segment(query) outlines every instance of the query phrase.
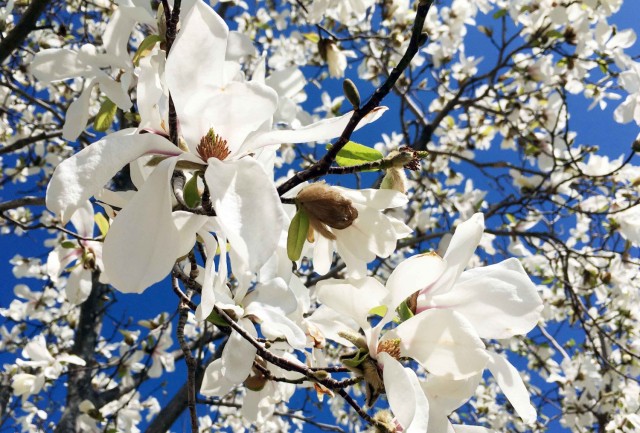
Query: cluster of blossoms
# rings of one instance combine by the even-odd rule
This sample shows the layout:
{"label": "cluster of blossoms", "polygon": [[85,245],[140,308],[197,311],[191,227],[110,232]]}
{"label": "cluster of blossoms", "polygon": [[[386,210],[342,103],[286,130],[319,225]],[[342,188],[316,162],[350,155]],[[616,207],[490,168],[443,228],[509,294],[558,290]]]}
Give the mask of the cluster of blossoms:
{"label": "cluster of blossoms", "polygon": [[[415,256],[397,265],[385,286],[367,275],[367,265],[377,257],[387,257],[395,251],[397,240],[412,233],[407,225],[382,211],[406,205],[407,195],[393,189],[348,190],[316,182],[299,189],[295,201],[309,220],[309,229],[303,234],[311,243],[314,270],[322,275],[329,271],[335,250],[346,265],[349,279],[321,281],[314,292],[319,308],[305,318],[311,307],[300,280],[288,270],[290,257],[277,253],[289,230],[287,216],[273,180],[273,157],[279,144],[326,140],[341,135],[353,113],[294,128],[274,128],[273,120],[285,99],[278,94],[291,74],[265,77],[264,67],[256,69],[249,80],[234,59],[241,56],[223,20],[207,5],[198,0],[186,13],[166,60],[158,44],[140,62],[137,87],[140,127],[113,132],[63,162],[56,168],[47,191],[47,207],[65,222],[75,219],[82,236],[90,236],[83,222],[93,221],[88,199],[95,196],[114,216],[104,240],[104,249],[84,243],[79,248],[56,251],[49,262],[55,277],[69,261],[88,250],[95,256],[93,268],[102,271],[102,279],[120,291],[140,293],[169,274],[177,260],[187,255],[197,241],[203,244],[207,259],[200,279],[201,297],[195,319],[223,323],[222,310],[235,324],[219,358],[208,364],[200,393],[221,398],[243,382],[248,388],[242,411],[252,421],[269,408],[269,401],[281,401],[292,394],[267,383],[268,379],[256,364],[276,375],[284,369],[264,363],[269,359],[254,343],[259,334],[274,342],[281,341],[279,356],[299,364],[298,356],[318,369],[328,367],[312,350],[321,338],[358,349],[340,359],[365,381],[369,407],[381,393],[386,393],[394,418],[380,421],[389,429],[413,432],[447,430],[447,416],[469,398],[488,366],[523,420],[531,424],[537,417],[519,375],[503,356],[486,350],[482,339],[506,338],[527,333],[538,321],[542,305],[536,289],[517,260],[463,272],[484,231],[483,217],[478,213],[459,227],[442,259],[436,253]],[[77,266],[71,273],[66,296],[78,304],[87,298],[91,275],[89,266]],[[104,185],[125,165],[130,165],[136,193],[103,190]],[[37,71],[52,61],[63,61],[68,54],[58,51],[39,54],[34,63]],[[404,359],[419,361],[426,382],[400,362]],[[385,109],[379,107],[366,116],[358,126],[376,120]],[[369,321],[371,313],[385,310],[375,327]],[[398,326],[388,329],[401,305],[403,313]],[[177,125],[180,140],[173,144],[169,138]],[[13,383],[15,391],[25,395],[23,381]],[[177,123],[173,126],[168,101],[175,109]],[[229,286],[228,259],[236,284]],[[333,316],[332,327],[326,327],[326,314]],[[465,390],[451,395],[448,388]],[[192,197],[186,197],[190,183]]]}
{"label": "cluster of blossoms", "polygon": [[[609,100],[622,99],[611,113],[618,123],[640,122],[640,66],[626,51],[635,43],[635,33],[607,24],[622,1],[456,0],[432,6],[423,29],[430,36],[407,65],[412,70],[393,85],[414,118],[402,134],[393,133],[376,146],[376,167],[387,169],[377,189],[349,189],[312,176],[283,192],[281,187],[302,174],[280,171],[306,155],[302,168],[318,167],[316,144],[342,136],[361,107],[352,94],[333,99],[323,92],[322,120],[302,110],[306,69],[317,67],[316,85],[351,72],[377,84],[386,79],[406,53],[416,10],[430,2],[401,0],[323,0],[282,9],[222,1],[221,10],[237,7],[237,33],[202,0],[183,1],[176,39],[168,40],[164,11],[143,0],[120,1],[109,22],[96,25],[103,39],[71,48],[50,41],[34,56],[28,73],[68,98],[67,82],[79,96],[68,105],[61,129],[2,130],[9,147],[37,133],[49,137],[57,150],[36,145],[25,160],[3,171],[15,182],[50,173],[43,226],[72,224],[73,233],[56,239],[44,265],[37,260],[14,258],[14,274],[48,281],[42,293],[17,285],[16,298],[1,314],[18,324],[36,320],[50,330],[27,343],[19,327],[0,327],[3,349],[23,352],[4,372],[14,397],[23,403],[18,421],[26,432],[46,423],[48,413],[38,408],[38,399],[66,374],[87,389],[82,371],[96,369],[73,421],[77,431],[138,431],[145,410],[149,419],[163,412],[157,399],[139,394],[139,383],[175,370],[174,327],[181,345],[198,349],[202,383],[198,391],[221,415],[222,422],[206,415],[198,420],[200,431],[222,426],[238,430],[254,426],[268,432],[290,429],[288,403],[301,387],[314,389],[320,399],[328,395],[334,416],[355,430],[364,418],[375,429],[399,432],[487,432],[546,428],[530,401],[528,381],[506,358],[509,350],[519,354],[543,381],[554,386],[564,405],[561,423],[577,431],[596,424],[617,433],[639,430],[636,396],[638,369],[638,268],[632,257],[640,243],[638,167],[597,155],[595,146],[581,145],[569,125],[567,95],[583,95],[604,110]],[[99,312],[109,284],[122,293],[141,293],[170,275],[187,315],[173,322],[164,314],[140,323],[144,331],[120,330],[122,342],[93,341],[102,370],[93,354],[85,361],[73,338],[81,338],[89,304]],[[486,234],[483,213],[493,196],[457,167],[461,162],[497,172],[490,182],[509,197],[489,209],[492,217],[503,211],[503,223]],[[497,59],[476,56],[464,43],[473,26],[493,44],[500,44],[490,19],[518,35],[522,46],[504,46]],[[542,321],[579,321],[585,325],[587,354],[557,341]],[[129,126],[95,141],[84,129],[93,116],[95,129],[107,130],[120,110],[126,113],[114,125]],[[490,162],[476,162],[476,155],[496,147],[518,155]],[[388,108],[376,107],[361,118],[356,129],[378,120]],[[400,146],[411,140],[415,150],[429,152],[422,166]],[[92,142],[73,156],[59,138]],[[282,35],[296,25],[314,25],[317,32]],[[9,214],[13,222],[29,221],[30,214],[20,207]],[[560,240],[564,215],[576,220],[565,239]],[[127,171],[133,188],[111,188]],[[522,338],[539,324],[535,342]],[[498,256],[520,256],[481,267]],[[98,107],[94,97],[97,90],[108,99]],[[362,405],[374,409],[374,418],[363,416]],[[408,179],[403,168],[410,161],[415,173]],[[517,418],[499,402],[503,393]],[[415,96],[426,90],[434,93],[429,101]],[[614,91],[616,82],[628,94],[623,98]],[[140,46],[134,56],[129,53],[131,40]],[[341,115],[344,100],[355,110]],[[539,196],[558,207],[548,211]],[[344,412],[344,398],[355,411]],[[350,141],[345,149],[363,150]],[[105,116],[109,125],[96,127]]]}

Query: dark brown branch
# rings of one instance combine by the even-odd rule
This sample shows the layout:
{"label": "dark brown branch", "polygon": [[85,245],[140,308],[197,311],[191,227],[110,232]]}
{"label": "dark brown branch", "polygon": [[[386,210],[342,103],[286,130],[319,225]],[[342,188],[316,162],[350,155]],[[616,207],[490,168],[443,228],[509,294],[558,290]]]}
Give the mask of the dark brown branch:
{"label": "dark brown branch", "polygon": [[20,47],[31,31],[35,29],[36,23],[38,19],[50,2],[50,0],[33,0],[18,23],[0,43],[0,64],[2,64],[11,54],[14,50]]}
{"label": "dark brown branch", "polygon": [[25,206],[43,206],[45,203],[45,197],[40,197],[26,196],[20,198],[1,203],[0,204],[0,212],[2,212],[13,209]]}
{"label": "dark brown branch", "polygon": [[51,131],[49,132],[44,132],[40,134],[27,137],[17,140],[13,143],[7,146],[0,148],[0,155],[11,153],[15,151],[19,150],[31,144],[44,140],[48,140],[54,138],[58,138],[62,136],[62,131]]}
{"label": "dark brown branch", "polygon": [[[99,273],[94,272],[92,278],[92,291],[88,298],[81,306],[79,322],[77,326],[72,353],[85,360],[87,366],[91,367],[95,362],[96,346],[98,342],[104,310],[101,306],[103,302],[103,296],[109,291],[108,286],[99,282]],[[76,431],[76,420],[80,413],[79,404],[85,400],[96,402],[97,396],[92,386],[92,369],[79,366],[69,365],[66,406],[65,410],[55,429],[55,433],[72,433]]]}
{"label": "dark brown branch", "polygon": [[409,65],[421,46],[425,41],[422,32],[424,21],[434,0],[421,0],[418,7],[410,41],[406,51],[396,67],[392,71],[383,84],[377,89],[364,106],[355,109],[349,122],[338,140],[319,161],[306,169],[297,173],[278,188],[278,194],[281,196],[296,186],[304,182],[327,174],[338,153],[348,142],[355,129],[362,119],[379,107],[382,101],[391,91],[402,74]]}

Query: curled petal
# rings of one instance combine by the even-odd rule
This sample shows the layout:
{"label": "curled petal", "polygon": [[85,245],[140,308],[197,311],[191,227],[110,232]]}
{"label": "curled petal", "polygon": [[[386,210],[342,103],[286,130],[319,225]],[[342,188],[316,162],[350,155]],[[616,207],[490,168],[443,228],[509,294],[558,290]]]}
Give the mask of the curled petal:
{"label": "curled petal", "polygon": [[406,433],[423,433],[427,431],[429,420],[429,403],[421,387],[418,379],[414,371],[408,368],[404,368],[398,361],[385,352],[378,353],[378,361],[382,364],[383,370],[383,379],[389,405],[398,422]]}
{"label": "curled petal", "polygon": [[183,153],[167,140],[160,136],[153,134],[133,134],[135,129],[127,129],[107,136],[82,150],[70,158],[62,162],[56,169],[47,189],[46,204],[48,209],[60,217],[65,224],[77,209],[92,196],[98,193],[107,182],[123,167],[128,163],[147,153],[161,154],[171,156]]}
{"label": "curled petal", "polygon": [[488,360],[484,344],[477,335],[471,324],[462,316],[451,310],[439,310],[431,309],[423,312],[402,323],[396,328],[386,333],[383,339],[399,338],[401,354],[414,359],[426,368],[430,373],[447,378],[456,380],[468,378],[483,371]]}
{"label": "curled petal", "polygon": [[[247,259],[251,271],[256,272],[275,253],[283,226],[283,217],[280,201],[272,181],[259,163],[249,157],[234,161],[221,161],[215,158],[210,158],[205,178],[210,191],[210,196],[220,224],[236,253]],[[269,222],[269,226],[265,227],[265,222]]]}
{"label": "curled petal", "polygon": [[528,391],[520,375],[516,369],[504,356],[488,351],[487,352],[489,359],[488,367],[503,392],[518,414],[526,424],[531,424],[535,423],[537,416],[536,410],[531,403]]}
{"label": "curled petal", "polygon": [[203,215],[186,215],[178,213],[172,214],[172,194],[169,188],[171,176],[178,158],[171,158],[161,162],[144,184],[127,205],[117,216],[113,222],[104,243],[103,252],[104,272],[109,282],[117,289],[126,293],[140,293],[153,284],[163,279],[170,271],[177,258],[187,253],[195,241],[195,233],[206,221],[207,217]]}
{"label": "curled petal", "polygon": [[[476,213],[468,220],[458,225],[452,237],[445,253],[444,258],[448,264],[447,275],[443,278],[443,282],[448,287],[456,281],[467,265],[480,241],[484,230],[484,217],[482,213]],[[446,291],[446,287],[441,289]]]}
{"label": "curled petal", "polygon": [[[318,141],[323,141],[340,136],[350,120],[354,112],[350,112],[342,116],[326,119],[298,129],[290,130],[275,130],[267,132],[257,132],[253,134],[246,140],[241,149],[240,153],[248,153],[256,149],[269,145],[287,143],[300,143]],[[378,119],[387,109],[387,107],[377,107],[360,121],[356,130]]]}
{"label": "curled petal", "polygon": [[89,107],[92,90],[96,84],[96,80],[93,79],[86,83],[84,88],[79,98],[72,102],[68,107],[63,128],[63,138],[70,141],[75,141],[86,127],[89,117]]}
{"label": "curled petal", "polygon": [[428,290],[441,276],[445,271],[447,267],[447,262],[435,254],[430,253],[410,257],[399,264],[389,277],[387,283],[387,287],[391,293],[392,299],[390,306],[392,310],[394,309],[408,297],[417,291]]}
{"label": "curled petal", "polygon": [[517,259],[513,258],[491,266],[475,268],[463,273],[453,288],[448,292],[431,297],[430,304],[439,308],[453,308],[471,322],[481,338],[502,339],[525,334],[535,326],[540,318],[543,305],[535,286]]}

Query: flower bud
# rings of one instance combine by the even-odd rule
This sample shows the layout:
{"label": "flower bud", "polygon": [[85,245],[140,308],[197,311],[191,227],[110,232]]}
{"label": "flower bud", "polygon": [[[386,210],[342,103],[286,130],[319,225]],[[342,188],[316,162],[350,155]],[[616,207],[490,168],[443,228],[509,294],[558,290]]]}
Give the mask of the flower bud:
{"label": "flower bud", "polygon": [[356,109],[360,107],[361,100],[359,92],[356,86],[353,81],[347,78],[343,82],[343,91],[346,97],[353,106]]}
{"label": "flower bud", "polygon": [[393,167],[387,170],[381,184],[380,189],[389,189],[398,191],[406,195],[407,189],[407,178],[404,169]]}
{"label": "flower bud", "polygon": [[354,221],[358,216],[358,212],[350,200],[342,196],[339,191],[327,185],[323,182],[317,182],[308,186],[298,193],[296,199],[296,203],[307,213],[311,227],[327,239],[336,240],[335,236],[327,227],[341,230],[347,228],[352,225]]}

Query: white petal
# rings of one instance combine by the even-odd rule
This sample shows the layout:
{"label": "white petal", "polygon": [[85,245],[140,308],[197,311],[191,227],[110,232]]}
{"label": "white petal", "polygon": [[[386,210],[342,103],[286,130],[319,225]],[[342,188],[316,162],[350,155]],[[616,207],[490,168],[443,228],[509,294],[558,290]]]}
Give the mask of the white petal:
{"label": "white petal", "polygon": [[278,107],[278,98],[274,90],[262,84],[250,82],[231,82],[221,87],[210,87],[199,88],[195,94],[185,101],[172,93],[178,116],[181,132],[190,148],[194,152],[202,137],[211,129],[223,139],[227,141],[227,145],[233,157],[245,155],[250,151],[241,150],[242,144],[250,133],[258,130],[266,123],[270,124],[272,117]]}
{"label": "white petal", "polygon": [[183,225],[183,230],[179,229],[174,221],[175,217],[172,212],[172,194],[170,190],[170,179],[178,158],[169,158],[159,164],[140,190],[114,220],[106,237],[103,249],[104,272],[109,282],[117,289],[126,293],[140,293],[153,284],[163,279],[171,270],[177,257],[186,254],[195,241],[195,233],[204,223],[207,217],[203,215],[191,215],[192,223]]}
{"label": "white petal", "polygon": [[48,275],[54,283],[56,283],[62,272],[69,264],[81,256],[82,252],[79,248],[75,249],[65,248],[58,246],[49,253],[46,266]]}
{"label": "white petal", "polygon": [[298,302],[295,295],[283,278],[277,277],[273,279],[257,285],[255,289],[248,295],[244,297],[243,304],[249,308],[252,303],[262,304],[278,310],[284,315],[294,312],[297,308]]}
{"label": "white petal", "polygon": [[459,276],[467,265],[480,241],[484,230],[484,217],[482,213],[476,213],[468,220],[458,225],[452,237],[445,253],[444,258],[447,262],[448,266],[446,279],[452,283],[456,281]]}
{"label": "white petal", "polygon": [[450,310],[427,310],[402,323],[396,328],[386,333],[382,340],[400,338],[401,342],[400,346],[402,356],[412,357],[433,374],[456,380],[467,378],[482,372],[486,365],[488,356],[485,352],[483,343],[477,335],[471,324],[462,316]]}
{"label": "white petal", "polygon": [[536,410],[531,403],[528,391],[520,375],[513,365],[503,356],[487,350],[489,357],[488,367],[503,392],[520,417],[522,418],[523,422],[529,425],[535,423],[537,416]]}
{"label": "white petal", "polygon": [[[227,276],[226,261],[226,254],[221,254],[218,270],[216,270],[215,265],[216,252],[218,248],[218,243],[212,234],[201,229],[198,233],[204,243],[205,250],[207,254],[207,259],[202,286],[201,300],[196,312],[196,319],[199,321],[205,320],[212,312],[216,302],[220,302],[233,305],[233,301],[229,293],[225,293],[226,284],[219,284],[220,280],[226,281]],[[222,241],[226,242],[223,237]]]}
{"label": "white petal", "polygon": [[212,396],[221,397],[229,393],[238,382],[234,382],[225,377],[222,373],[222,359],[217,359],[209,364],[206,369],[204,374],[203,381],[201,386],[200,393],[206,396]]}
{"label": "white petal", "polygon": [[[224,349],[222,356],[222,372],[226,379],[235,383],[239,383],[245,380],[249,376],[257,351],[255,347],[235,331],[232,331]],[[247,319],[242,319],[237,322],[245,331],[254,337],[258,337],[254,325]]]}
{"label": "white petal", "polygon": [[171,90],[174,100],[180,100],[182,104],[186,104],[189,99],[202,89],[208,86],[218,86],[223,84],[223,68],[229,30],[223,19],[210,7],[202,1],[197,1],[180,22],[181,29],[175,40],[166,64],[166,80]]}
{"label": "white petal", "polygon": [[256,273],[276,251],[283,226],[283,219],[280,201],[273,182],[259,163],[249,157],[234,161],[221,161],[210,157],[208,168],[205,173],[205,178],[209,187],[212,203],[224,232],[237,253],[248,258],[250,270]]}
{"label": "white petal", "polygon": [[77,233],[82,237],[88,238],[92,238],[94,233],[94,228],[95,224],[94,217],[94,211],[91,202],[87,200],[84,204],[79,207],[70,220],[76,229]]}
{"label": "white petal", "polygon": [[441,413],[446,417],[469,400],[473,394],[482,378],[482,374],[477,374],[466,379],[458,380],[453,380],[438,376],[433,375],[429,375],[424,383],[422,383],[422,387],[429,400],[431,409]]}
{"label": "white petal", "polygon": [[332,279],[319,282],[316,288],[316,294],[320,302],[336,311],[339,315],[348,317],[354,319],[364,330],[370,326],[367,319],[371,309],[384,304],[384,300],[388,293],[384,286],[374,278],[367,277],[362,279],[354,279],[340,280]]}
{"label": "white petal", "polygon": [[102,73],[97,76],[96,79],[102,93],[103,93],[121,109],[126,111],[130,109],[132,105],[132,103],[126,89],[123,88],[123,84],[114,80],[106,74]]}
{"label": "white petal", "polygon": [[326,274],[330,269],[333,261],[334,247],[334,242],[321,236],[317,236],[313,248],[313,261],[314,271],[321,275]]}
{"label": "white petal", "polygon": [[306,345],[306,336],[303,330],[294,322],[288,318],[275,308],[264,306],[257,303],[253,303],[245,309],[245,314],[256,316],[260,321],[261,330],[265,337],[269,339],[281,338],[284,337],[291,346],[296,349],[304,349]]}
{"label": "white petal", "polygon": [[37,53],[29,66],[31,73],[40,81],[47,83],[69,79],[82,76],[90,70],[87,66],[78,61],[78,56],[77,52],[67,49],[46,49]]}
{"label": "white petal", "polygon": [[273,71],[265,80],[265,84],[274,89],[280,97],[291,98],[297,95],[304,88],[306,81],[303,74],[297,66],[290,66],[290,67],[277,71]]}
{"label": "white petal", "polygon": [[457,424],[455,425],[450,425],[450,430],[449,428],[448,433],[495,433],[495,431],[481,426],[463,425]]}
{"label": "white petal", "polygon": [[67,222],[76,210],[81,206],[92,196],[99,192],[106,183],[123,167],[128,163],[147,153],[170,155],[176,155],[183,153],[170,142],[162,137],[154,134],[131,134],[136,130],[128,129],[107,136],[84,149],[70,158],[64,161],[56,168],[47,190],[46,204],[48,209],[60,216],[63,222]]}
{"label": "white petal", "polygon": [[382,210],[404,206],[408,203],[408,199],[407,195],[395,190],[387,189],[367,189],[357,190],[339,187],[333,187],[341,191],[342,194],[351,200],[355,202],[378,210]]}
{"label": "white petal", "polygon": [[408,368],[404,368],[400,363],[385,352],[378,353],[378,359],[383,367],[383,377],[387,398],[392,412],[403,429],[402,431],[408,433],[426,433],[429,422],[429,403],[420,386],[419,381],[414,371]]}
{"label": "white petal", "polygon": [[[325,141],[340,136],[350,120],[353,112],[350,112],[342,116],[326,119],[298,129],[292,130],[275,130],[268,132],[259,132],[252,135],[246,140],[241,149],[241,153],[247,153],[262,147],[275,144],[290,143],[301,143],[317,141]],[[387,109],[387,107],[378,107],[362,119],[356,128],[356,130],[378,119]]]}
{"label": "white petal", "polygon": [[243,33],[235,31],[231,31],[228,35],[225,60],[236,61],[245,56],[252,56],[257,54],[257,51],[253,43],[252,39]]}
{"label": "white petal", "polygon": [[502,339],[525,334],[535,326],[540,318],[543,305],[535,286],[526,273],[517,259],[512,258],[494,265],[472,269],[463,273],[456,284],[450,291],[440,295],[436,295],[431,298],[429,305],[439,308],[451,308],[463,315],[472,323],[481,338]]}
{"label": "white petal", "polygon": [[65,290],[66,295],[69,302],[75,305],[78,305],[84,302],[90,295],[92,288],[92,278],[91,271],[83,268],[79,266],[70,273]]}
{"label": "white petal", "polygon": [[437,281],[446,269],[446,262],[434,253],[428,253],[410,257],[399,264],[389,277],[386,285],[392,296],[392,301],[389,307],[393,310],[408,297],[414,293],[428,288]]}
{"label": "white petal", "polygon": [[70,141],[75,141],[86,127],[89,117],[89,107],[92,90],[96,83],[95,79],[86,83],[80,96],[70,104],[67,110],[65,120],[63,127],[63,138]]}

